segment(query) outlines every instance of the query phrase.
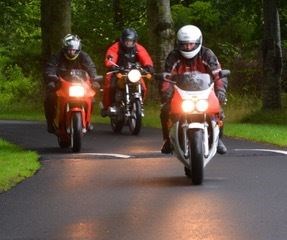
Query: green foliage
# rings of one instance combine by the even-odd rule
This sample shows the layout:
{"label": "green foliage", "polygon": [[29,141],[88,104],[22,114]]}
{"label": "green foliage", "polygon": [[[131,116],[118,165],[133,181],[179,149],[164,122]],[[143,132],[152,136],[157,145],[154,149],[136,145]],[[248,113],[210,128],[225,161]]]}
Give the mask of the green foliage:
{"label": "green foliage", "polygon": [[16,51],[24,49],[28,45],[30,45],[31,41],[40,39],[40,10],[39,8],[40,4],[40,0],[30,0],[14,1],[11,0],[7,1],[0,1],[0,23],[2,27],[0,33],[0,46],[4,46],[10,50],[8,51]]}
{"label": "green foliage", "polygon": [[182,5],[176,5],[172,6],[172,13],[173,19],[175,23],[175,28],[178,29],[182,26],[188,24],[192,24],[197,26],[203,30],[204,32],[208,30],[218,26],[219,22],[219,14],[214,7],[211,2],[201,1],[195,1],[195,2],[191,4],[187,7],[185,7]]}
{"label": "green foliage", "polygon": [[19,101],[26,101],[30,102],[35,100],[37,94],[39,98],[39,87],[40,83],[39,79],[41,46],[40,27],[40,0],[31,0],[13,1],[9,0],[0,2],[0,24],[2,27],[0,33],[0,85],[1,99],[0,97],[1,110],[10,105]]}
{"label": "green foliage", "polygon": [[29,103],[33,102],[35,99],[34,94],[35,96],[35,89],[39,89],[39,82],[35,81],[30,77],[25,77],[22,72],[22,69],[17,65],[6,65],[5,68],[1,69],[0,90],[1,94],[0,103],[2,111],[5,111],[5,108],[9,108],[12,105],[20,101],[24,103],[24,102]]}
{"label": "green foliage", "polygon": [[113,10],[113,0],[98,1],[90,0],[84,0],[80,1],[74,1],[72,5],[72,20],[74,24],[72,26],[72,31],[80,36],[83,41],[83,49],[88,52],[89,52],[98,67],[99,72],[103,72],[103,61],[105,52],[108,46],[120,37],[122,30],[126,27],[132,27],[136,29],[139,35],[139,40],[142,42],[146,41],[145,35],[146,15],[146,10],[145,1],[140,0],[126,1],[120,1],[120,12],[117,13],[120,20],[120,22],[115,21],[115,16]]}

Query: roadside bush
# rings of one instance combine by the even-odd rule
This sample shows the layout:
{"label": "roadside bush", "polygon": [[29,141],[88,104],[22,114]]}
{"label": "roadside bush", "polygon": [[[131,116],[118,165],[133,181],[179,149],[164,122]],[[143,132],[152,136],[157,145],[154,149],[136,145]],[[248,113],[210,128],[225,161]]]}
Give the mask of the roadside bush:
{"label": "roadside bush", "polygon": [[24,76],[21,68],[17,65],[8,64],[4,67],[2,66],[0,73],[0,89],[1,95],[0,102],[1,110],[9,109],[12,104],[23,104],[23,105],[35,102],[35,89],[39,89],[39,83],[35,81],[29,76]]}

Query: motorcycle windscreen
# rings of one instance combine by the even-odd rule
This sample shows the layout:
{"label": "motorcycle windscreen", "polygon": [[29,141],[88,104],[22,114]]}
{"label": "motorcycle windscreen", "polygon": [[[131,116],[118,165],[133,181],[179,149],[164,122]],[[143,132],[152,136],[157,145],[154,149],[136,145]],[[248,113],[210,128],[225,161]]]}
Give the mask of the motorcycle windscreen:
{"label": "motorcycle windscreen", "polygon": [[61,69],[58,74],[62,77],[61,78],[65,79],[66,81],[75,82],[87,81],[89,79],[89,75],[88,74],[85,70],[79,69],[70,69],[72,70]]}
{"label": "motorcycle windscreen", "polygon": [[200,91],[205,90],[209,88],[211,84],[211,80],[210,75],[206,73],[202,73],[195,71],[191,72],[184,72],[186,73],[176,75],[174,81],[177,82],[177,86],[181,89],[187,91]]}

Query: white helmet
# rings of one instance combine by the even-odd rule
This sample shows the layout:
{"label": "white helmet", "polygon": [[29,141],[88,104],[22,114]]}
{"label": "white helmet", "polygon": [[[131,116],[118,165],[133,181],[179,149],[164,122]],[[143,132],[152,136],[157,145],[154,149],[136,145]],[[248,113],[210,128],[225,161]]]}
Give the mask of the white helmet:
{"label": "white helmet", "polygon": [[[188,59],[190,59],[197,55],[201,48],[202,44],[202,34],[199,28],[193,25],[186,25],[179,29],[177,33],[177,42],[179,49],[180,52],[182,56]],[[191,50],[187,50],[183,48],[183,45],[189,43],[194,43],[195,45]]]}

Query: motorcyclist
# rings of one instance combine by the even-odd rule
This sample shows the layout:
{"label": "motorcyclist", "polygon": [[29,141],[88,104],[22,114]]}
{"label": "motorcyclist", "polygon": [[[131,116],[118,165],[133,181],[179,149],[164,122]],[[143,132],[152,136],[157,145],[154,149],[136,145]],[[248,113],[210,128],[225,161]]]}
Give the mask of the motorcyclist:
{"label": "motorcyclist", "polygon": [[[116,65],[125,70],[131,63],[139,63],[147,72],[152,73],[154,72],[153,63],[152,59],[147,51],[142,45],[137,42],[138,38],[137,32],[131,28],[127,28],[123,30],[123,31],[119,40],[114,43],[108,48],[105,56],[105,60],[104,64],[108,71],[112,71],[118,68]],[[103,92],[103,108],[101,111],[101,115],[104,117],[108,115],[112,108],[111,106],[113,102],[114,94],[115,94],[116,80],[115,75],[111,74],[107,74],[105,78]],[[141,82],[143,96],[147,95],[146,94],[147,88],[143,80]]]}
{"label": "motorcyclist", "polygon": [[[81,69],[86,71],[89,75],[93,85],[95,88],[99,88],[99,84],[96,80],[97,73],[95,64],[87,53],[81,50],[81,39],[76,35],[71,34],[67,34],[62,41],[62,49],[56,54],[52,56],[45,66],[44,73],[44,78],[46,90],[46,94],[44,102],[44,107],[47,124],[47,128],[48,132],[52,133],[56,130],[53,125],[53,120],[55,116],[56,106],[56,96],[57,84],[59,80],[59,74],[72,69]],[[88,126],[91,128],[93,126]]]}
{"label": "motorcyclist", "polygon": [[[221,70],[221,66],[215,54],[209,49],[203,46],[202,45],[202,34],[200,29],[193,25],[186,25],[179,29],[177,33],[177,41],[176,48],[170,52],[165,61],[165,72],[170,73],[175,73],[180,74],[186,71],[198,71],[204,73],[209,73],[212,77],[215,87],[215,92],[221,106],[225,103],[227,83],[226,79],[222,79],[220,74]],[[162,81],[160,85],[160,91],[162,106],[160,116],[162,128],[162,133],[164,142],[162,147],[161,152],[167,154],[172,152],[172,148],[169,136],[169,120],[170,102],[173,92],[173,84],[167,81]],[[223,127],[220,127],[219,142],[218,140],[217,152],[221,154],[226,153],[227,149],[222,141],[223,133]],[[221,120],[223,120],[223,110],[221,113]]]}

